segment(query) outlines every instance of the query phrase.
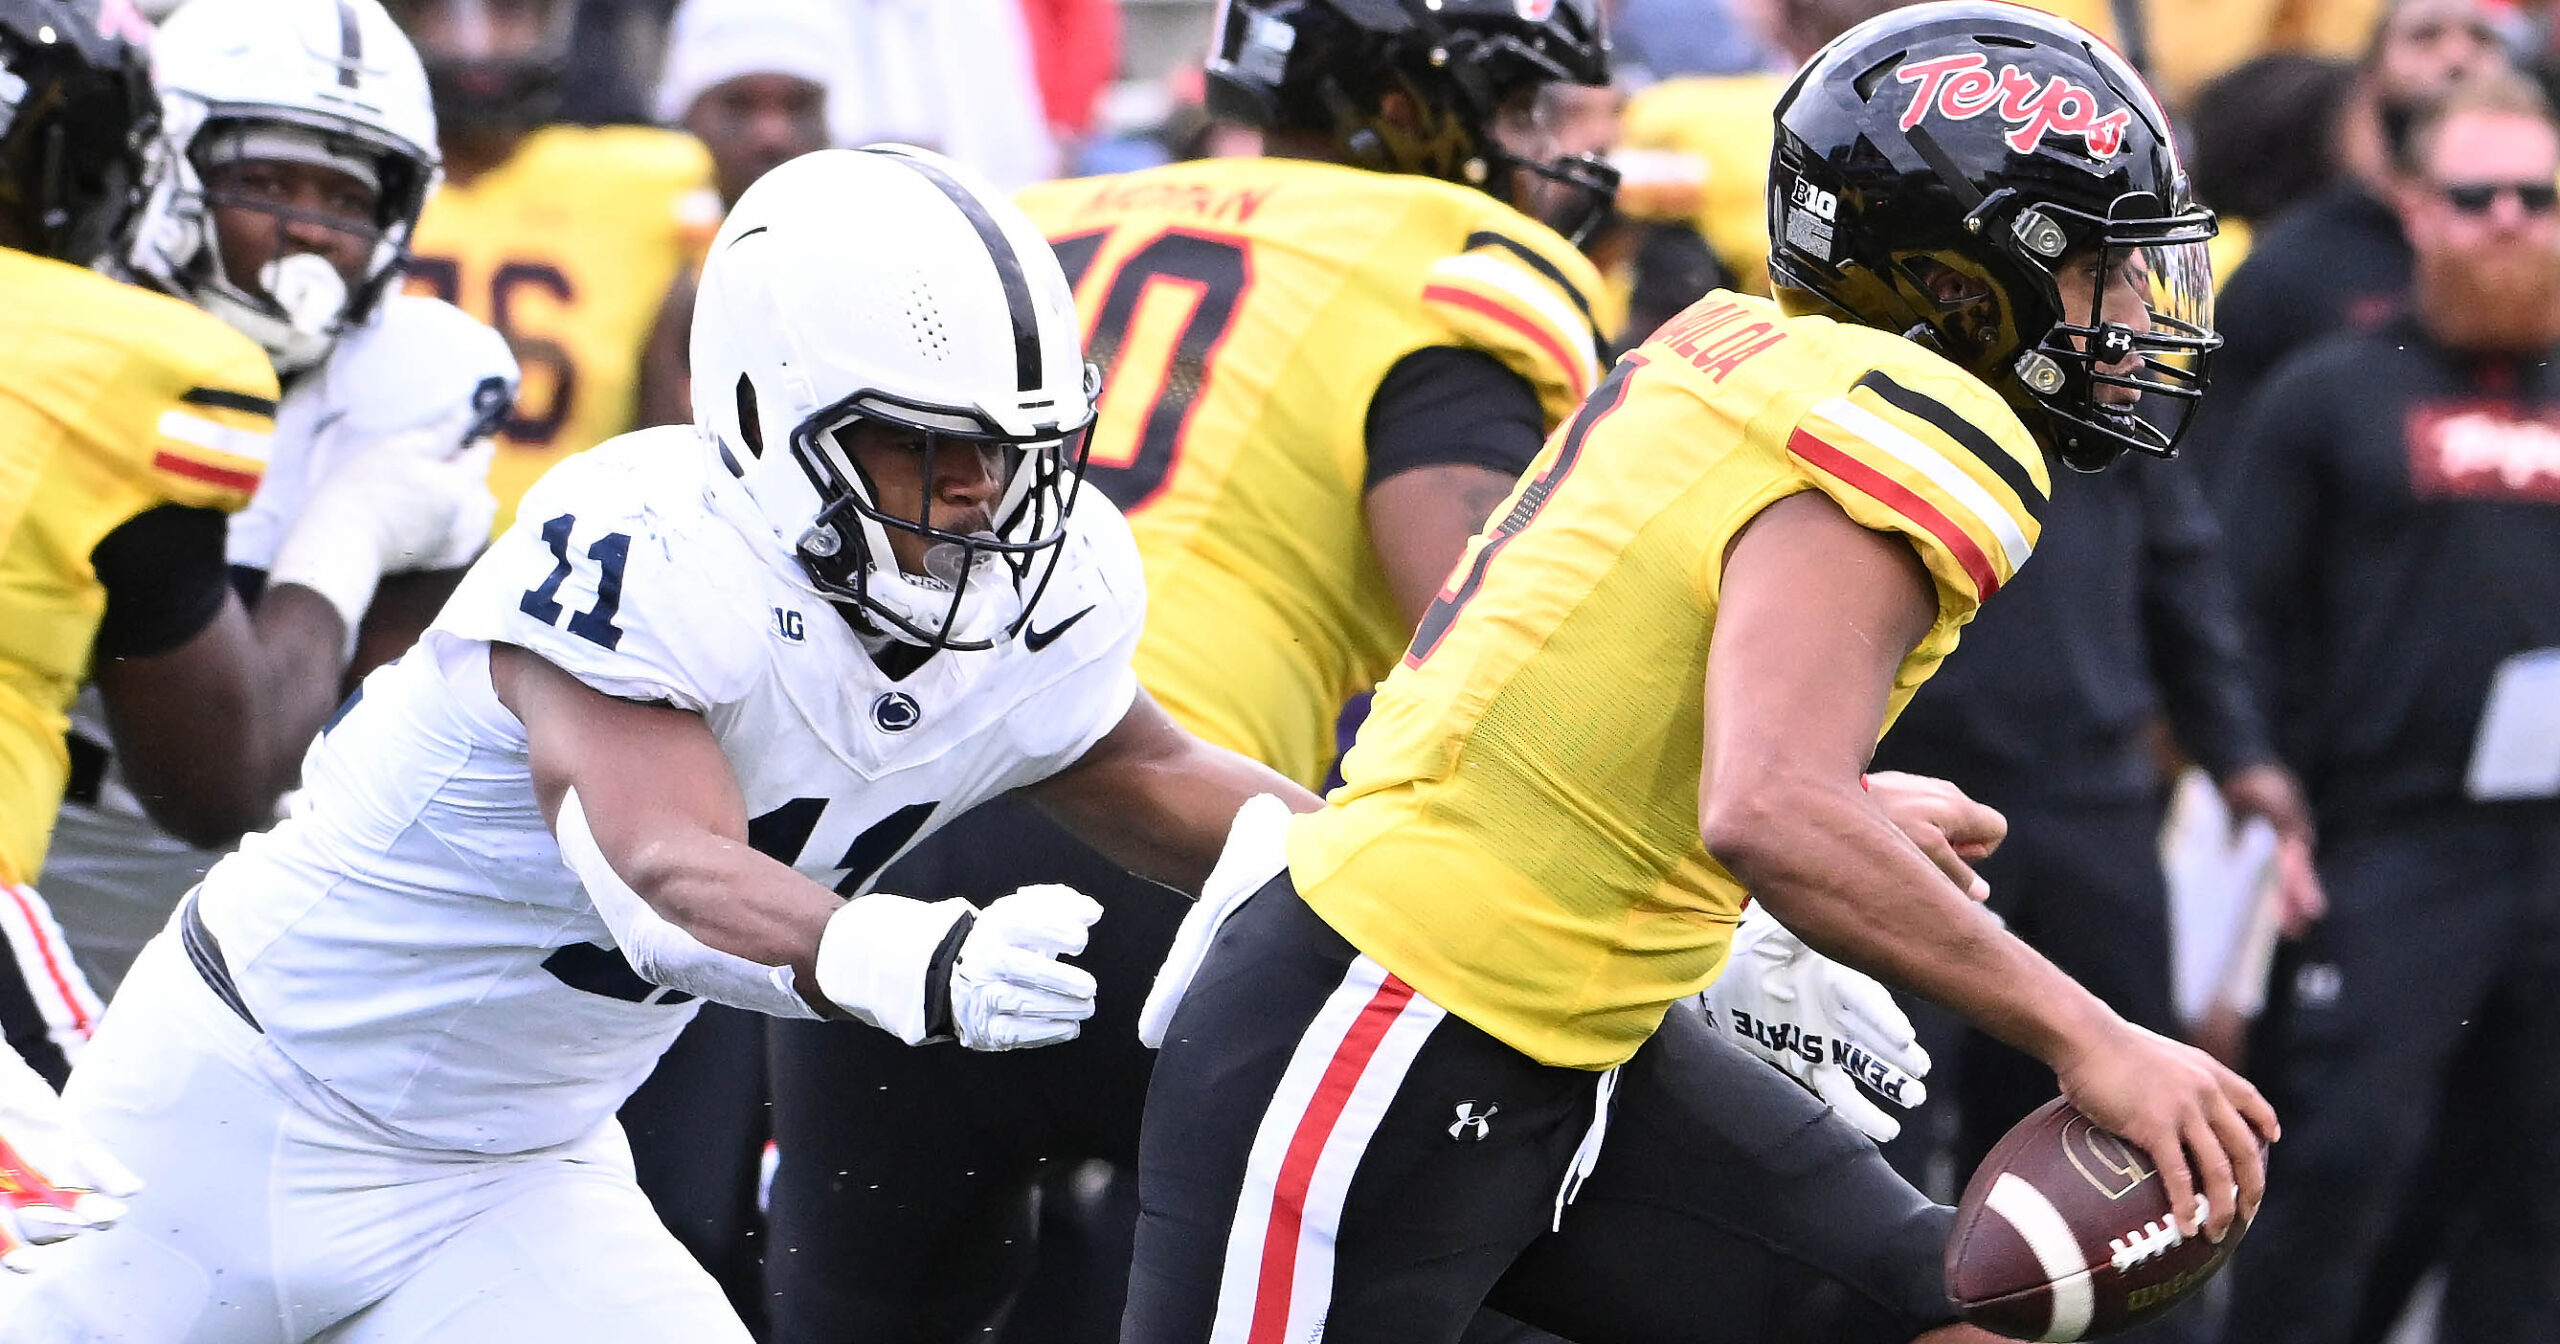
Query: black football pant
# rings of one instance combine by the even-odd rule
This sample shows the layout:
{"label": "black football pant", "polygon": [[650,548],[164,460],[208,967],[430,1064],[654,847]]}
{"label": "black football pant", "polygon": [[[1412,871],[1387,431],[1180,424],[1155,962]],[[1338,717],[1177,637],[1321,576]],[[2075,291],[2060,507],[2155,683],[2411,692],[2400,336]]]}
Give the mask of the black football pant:
{"label": "black football pant", "polygon": [[2548,1196],[2560,1183],[2560,810],[2474,808],[2363,826],[2324,825],[2321,864],[2331,914],[2279,957],[2267,1012],[2252,1043],[2252,1069],[2277,1109],[2285,1134],[2271,1152],[2267,1203],[2234,1261],[2229,1344],[2339,1344],[2349,1338],[2397,1219],[2414,1218],[2437,1225],[2450,1278],[2441,1337],[2448,1341],[2548,1344],[2560,1339],[2560,1204]]}
{"label": "black football pant", "polygon": [[[1434,1005],[1341,938],[1302,902],[1283,874],[1254,895],[1227,923],[1174,1019],[1148,1097],[1141,1161],[1141,1213],[1122,1344],[1324,1338],[1329,1344],[1445,1344],[1458,1340],[1481,1304],[1582,1344],[1897,1342],[1954,1319],[1940,1273],[1951,1210],[1925,1200],[1846,1122],[1683,1007],[1615,1075],[1614,1099],[1603,1102],[1602,1074],[1542,1065]],[[1611,1108],[1596,1162],[1568,1205],[1561,1202],[1603,1103]]]}
{"label": "black football pant", "polygon": [[[1097,1014],[1070,1043],[1022,1051],[977,1054],[950,1043],[913,1047],[860,1024],[776,1021],[768,1028],[779,1163],[771,1195],[768,1318],[772,1344],[898,1344],[991,1339],[1042,1260],[1040,1298],[1023,1297],[1008,1339],[1108,1340],[1120,1314],[1134,1201],[1125,1190],[1070,1190],[1091,1160],[1134,1169],[1141,1112],[1154,1055],[1136,1042],[1136,1015],[1190,900],[1114,867],[1024,802],[999,798],[954,821],[885,872],[879,889],[928,900],[960,895],[982,905],[1031,882],[1063,882],[1096,898],[1106,909],[1078,963],[1098,978]],[[1058,1205],[1070,1195],[1088,1216],[1061,1229]],[[1042,1238],[1044,1188],[1052,1227]]]}

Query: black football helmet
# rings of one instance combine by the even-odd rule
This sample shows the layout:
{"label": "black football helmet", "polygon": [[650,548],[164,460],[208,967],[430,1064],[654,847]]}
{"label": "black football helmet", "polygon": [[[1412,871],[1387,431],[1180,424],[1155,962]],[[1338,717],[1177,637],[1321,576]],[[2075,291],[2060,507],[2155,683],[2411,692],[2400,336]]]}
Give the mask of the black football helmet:
{"label": "black football helmet", "polygon": [[[1497,115],[1521,91],[1560,81],[1599,86],[1609,81],[1608,47],[1598,0],[1220,0],[1206,72],[1208,104],[1212,113],[1268,129],[1308,130],[1330,137],[1349,161],[1375,170],[1431,176],[1483,188],[1508,201],[1515,170],[1566,185],[1588,202],[1587,212],[1558,230],[1576,238],[1599,221],[1615,194],[1618,172],[1591,154],[1532,161],[1507,151],[1494,133]],[[1381,99],[1390,91],[1404,92],[1423,113],[1419,129],[1382,116]]]}
{"label": "black football helmet", "polygon": [[[1901,8],[1855,27],[1816,53],[1780,99],[1768,198],[1772,281],[1782,305],[1902,333],[1931,346],[1995,387],[2066,466],[2097,471],[2126,450],[2171,457],[2203,389],[2215,335],[2207,241],[2217,230],[2213,213],[2194,202],[2164,114],[2140,76],[2106,44],[2064,20],[1994,0],[1946,0]],[[2146,330],[2103,317],[2105,286],[2117,283],[2145,286]],[[2062,265],[2095,260],[2090,311],[2065,312],[2055,278]],[[2136,390],[2138,399],[2100,394],[2106,386]]]}
{"label": "black football helmet", "polygon": [[101,34],[95,13],[68,0],[0,0],[0,210],[12,215],[28,251],[85,266],[100,257],[139,202],[145,150],[156,130],[159,112],[144,56],[124,40]]}

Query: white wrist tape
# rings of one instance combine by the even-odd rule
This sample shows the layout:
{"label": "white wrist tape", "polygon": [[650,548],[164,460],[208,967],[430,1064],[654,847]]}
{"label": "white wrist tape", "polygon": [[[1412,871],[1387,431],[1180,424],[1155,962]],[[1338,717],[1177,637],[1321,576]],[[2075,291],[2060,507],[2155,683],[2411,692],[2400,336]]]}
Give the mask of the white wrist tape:
{"label": "white wrist tape", "polygon": [[369,525],[362,518],[310,509],[295,524],[280,544],[268,571],[267,587],[300,586],[319,594],[340,616],[345,626],[343,656],[352,656],[362,621],[382,577],[377,545]]}
{"label": "white wrist tape", "polygon": [[924,1042],[930,1035],[927,981],[941,946],[960,920],[976,912],[969,902],[956,898],[931,903],[873,892],[853,899],[833,914],[821,936],[815,966],[819,992],[844,1010],[912,1045]]}
{"label": "white wrist tape", "polygon": [[798,993],[792,967],[772,967],[710,948],[661,916],[614,871],[593,838],[576,789],[567,791],[559,811],[556,834],[561,854],[578,877],[631,968],[645,981],[709,1000],[780,1018],[815,1019],[817,1011]]}

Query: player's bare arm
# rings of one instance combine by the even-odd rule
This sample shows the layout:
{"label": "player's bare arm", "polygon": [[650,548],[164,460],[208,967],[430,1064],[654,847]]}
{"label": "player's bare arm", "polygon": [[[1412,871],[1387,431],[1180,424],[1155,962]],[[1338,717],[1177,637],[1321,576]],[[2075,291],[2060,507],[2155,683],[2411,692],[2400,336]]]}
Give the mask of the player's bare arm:
{"label": "player's bare arm", "polygon": [[803,985],[813,985],[816,950],[829,918],[843,902],[835,893],[747,846],[747,813],[734,774],[707,722],[691,711],[618,699],[590,688],[554,665],[524,650],[500,645],[490,651],[490,678],[500,702],[524,725],[536,796],[556,832],[564,797],[575,788],[594,843],[616,872],[659,914],[712,949],[764,965],[794,967]]}
{"label": "player's bare arm", "polygon": [[[2278,1135],[2274,1114],[2253,1087],[2199,1052],[2131,1026],[1978,908],[1874,806],[1858,778],[1880,729],[1898,665],[1931,625],[1935,602],[1930,581],[1907,544],[1857,526],[1823,496],[1793,495],[1768,508],[1737,538],[1726,563],[1716,638],[1707,671],[1699,820],[1706,845],[1777,917],[1817,949],[1937,1000],[2054,1067],[2067,1096],[2100,1123],[2141,1145],[2156,1161],[2178,1209],[2192,1207],[2196,1191],[2239,1190],[2239,1211],[2253,1213],[2263,1188],[2262,1143]],[[2230,1200],[2213,1199],[2204,1226],[2217,1240],[2232,1224]]]}
{"label": "player's bare arm", "polygon": [[1138,874],[1196,894],[1216,862],[1240,807],[1257,793],[1277,795],[1295,811],[1311,811],[1323,806],[1319,798],[1259,762],[1202,740],[1179,726],[1142,687],[1121,721],[1070,768],[1026,791],[1041,807],[1107,857]]}
{"label": "player's bare arm", "polygon": [[93,670],[128,779],[154,820],[194,845],[219,846],[272,819],[276,799],[293,783],[301,753],[338,701],[347,630],[341,615],[319,594],[295,584],[266,593],[254,615],[229,596],[206,628],[175,648],[152,656],[101,659]]}
{"label": "player's bare arm", "polygon": [[1372,542],[1406,625],[1418,625],[1472,536],[1517,484],[1515,477],[1489,467],[1452,463],[1411,468],[1383,479],[1367,491],[1363,502]]}

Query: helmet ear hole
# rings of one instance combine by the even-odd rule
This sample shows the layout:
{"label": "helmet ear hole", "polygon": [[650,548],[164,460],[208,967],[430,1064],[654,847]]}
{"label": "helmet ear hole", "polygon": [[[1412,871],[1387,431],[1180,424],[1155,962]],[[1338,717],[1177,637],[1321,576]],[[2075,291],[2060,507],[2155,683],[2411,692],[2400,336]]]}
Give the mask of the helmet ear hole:
{"label": "helmet ear hole", "polygon": [[736,385],[735,394],[741,437],[751,454],[760,459],[763,450],[762,435],[753,383],[748,375],[741,373]]}

